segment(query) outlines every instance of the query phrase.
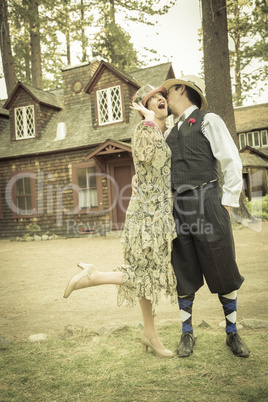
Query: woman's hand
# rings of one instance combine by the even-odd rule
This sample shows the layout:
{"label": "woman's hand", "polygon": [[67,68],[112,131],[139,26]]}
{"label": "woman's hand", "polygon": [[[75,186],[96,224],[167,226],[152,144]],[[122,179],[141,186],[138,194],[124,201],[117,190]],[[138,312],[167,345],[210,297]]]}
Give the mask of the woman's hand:
{"label": "woman's hand", "polygon": [[137,111],[142,115],[144,116],[146,121],[154,121],[155,112],[144,107],[145,106],[141,103],[137,104],[138,103],[133,102],[131,107],[130,108]]}

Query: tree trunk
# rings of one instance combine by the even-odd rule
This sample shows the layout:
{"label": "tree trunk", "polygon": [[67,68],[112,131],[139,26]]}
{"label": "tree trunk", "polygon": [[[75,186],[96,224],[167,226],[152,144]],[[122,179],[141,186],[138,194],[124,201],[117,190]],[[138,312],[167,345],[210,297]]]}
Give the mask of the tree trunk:
{"label": "tree trunk", "polygon": [[31,18],[30,19],[30,27],[31,49],[31,54],[32,76],[32,85],[38,88],[43,89],[42,75],[41,52],[39,25],[38,3],[37,0],[31,0],[30,3]]}
{"label": "tree trunk", "polygon": [[[204,64],[206,91],[206,95],[210,111],[214,112],[222,117],[228,128],[236,145],[238,146],[238,141],[235,123],[234,112],[232,102],[232,93],[230,73],[228,42],[227,16],[226,7],[226,0],[202,0],[203,28],[204,60]],[[250,214],[244,204],[245,195],[243,191],[240,198],[240,208],[233,209],[233,216],[238,220],[242,217],[250,218]]]}
{"label": "tree trunk", "polygon": [[81,37],[82,55],[82,62],[88,61],[87,60],[87,53],[86,49],[87,45],[87,41],[85,33],[85,22],[84,9],[84,5],[83,0],[81,0]]}
{"label": "tree trunk", "polygon": [[8,96],[10,96],[17,82],[16,77],[14,61],[12,52],[11,47],[11,41],[9,29],[8,18],[7,13],[8,13],[6,0],[0,0],[0,40],[1,54],[4,74],[7,92]]}
{"label": "tree trunk", "polygon": [[214,112],[221,116],[225,122],[237,146],[238,144],[232,100],[232,95],[229,58],[228,39],[227,21],[226,4],[226,0],[202,0],[203,28],[204,58],[204,65],[206,89],[206,95],[210,111]]}

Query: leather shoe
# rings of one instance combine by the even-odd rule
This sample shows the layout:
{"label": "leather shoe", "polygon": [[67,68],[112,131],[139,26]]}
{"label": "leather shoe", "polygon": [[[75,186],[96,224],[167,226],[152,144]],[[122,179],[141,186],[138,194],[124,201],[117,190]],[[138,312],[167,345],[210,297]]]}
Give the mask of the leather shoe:
{"label": "leather shoe", "polygon": [[81,279],[85,277],[87,277],[89,282],[88,286],[90,286],[91,276],[91,274],[95,271],[96,271],[95,267],[93,266],[94,265],[81,263],[77,265],[82,269],[82,272],[72,277],[69,282],[67,286],[64,294],[64,298],[68,298],[72,292],[76,289],[76,287]]}
{"label": "leather shoe", "polygon": [[172,358],[174,357],[174,353],[167,349],[160,349],[153,345],[151,341],[153,338],[157,338],[157,336],[152,338],[148,338],[143,334],[142,333],[141,339],[142,347],[143,345],[143,350],[146,352],[148,352],[148,347],[150,347],[154,352],[157,357],[162,358]]}
{"label": "leather shoe", "polygon": [[179,357],[186,357],[190,356],[193,352],[193,348],[195,344],[196,337],[194,337],[193,333],[187,332],[186,332],[182,334],[179,345],[178,346],[177,353]]}
{"label": "leather shoe", "polygon": [[229,346],[232,351],[236,356],[241,357],[249,357],[250,353],[250,351],[248,347],[241,339],[237,332],[233,332],[229,334],[227,334],[226,341],[227,346]]}

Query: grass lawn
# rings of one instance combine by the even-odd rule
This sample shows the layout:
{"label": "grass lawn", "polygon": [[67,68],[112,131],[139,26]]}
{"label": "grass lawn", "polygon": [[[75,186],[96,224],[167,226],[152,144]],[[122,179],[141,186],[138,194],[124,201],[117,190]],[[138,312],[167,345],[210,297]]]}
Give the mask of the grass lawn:
{"label": "grass lawn", "polygon": [[[142,330],[127,327],[107,335],[99,336],[87,331],[72,336],[62,335],[55,335],[39,343],[33,343],[22,341],[15,342],[0,350],[0,401],[37,401],[167,401],[268,401],[267,373],[267,332],[263,330],[241,330],[240,334],[251,349],[251,356],[247,359],[235,357],[225,344],[225,333],[223,328],[196,328],[196,334],[198,339],[192,356],[188,358],[160,359],[154,356],[151,350],[148,354],[143,353],[139,339]],[[159,326],[159,336],[167,348],[175,351],[179,337],[177,324],[171,323]]]}

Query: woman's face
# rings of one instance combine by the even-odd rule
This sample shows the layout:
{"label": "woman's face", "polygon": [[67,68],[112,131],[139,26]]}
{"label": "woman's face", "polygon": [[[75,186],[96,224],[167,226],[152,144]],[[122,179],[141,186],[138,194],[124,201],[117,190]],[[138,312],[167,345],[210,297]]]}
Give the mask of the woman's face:
{"label": "woman's face", "polygon": [[147,102],[147,108],[155,112],[155,117],[160,118],[166,118],[168,115],[168,110],[167,101],[163,94],[160,92],[159,92],[150,97],[149,100]]}

